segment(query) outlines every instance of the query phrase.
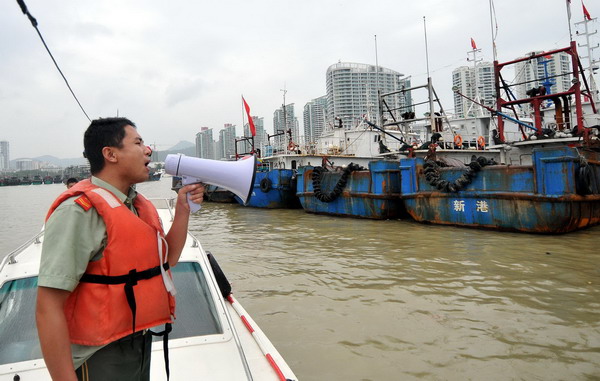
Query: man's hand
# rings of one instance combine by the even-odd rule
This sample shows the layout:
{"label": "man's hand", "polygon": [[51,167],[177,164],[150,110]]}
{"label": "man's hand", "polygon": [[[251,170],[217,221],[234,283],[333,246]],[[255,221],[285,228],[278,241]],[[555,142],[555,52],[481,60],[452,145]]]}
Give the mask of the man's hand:
{"label": "man's hand", "polygon": [[200,204],[203,200],[204,191],[205,187],[201,184],[190,184],[179,189],[173,222],[170,229],[165,238],[168,244],[168,255],[170,267],[174,267],[177,263],[186,240],[190,211],[190,209],[187,198],[188,193],[192,202]]}
{"label": "man's hand", "polygon": [[180,210],[181,208],[189,213],[190,209],[188,204],[187,195],[189,194],[192,202],[199,204],[203,203],[203,199],[205,188],[203,184],[198,183],[196,184],[190,184],[183,187],[179,190],[177,200],[176,210]]}

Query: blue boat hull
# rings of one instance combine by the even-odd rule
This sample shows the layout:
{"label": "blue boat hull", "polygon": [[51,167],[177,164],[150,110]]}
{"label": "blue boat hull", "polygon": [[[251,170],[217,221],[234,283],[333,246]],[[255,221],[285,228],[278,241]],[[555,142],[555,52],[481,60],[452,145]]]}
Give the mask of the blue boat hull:
{"label": "blue boat hull", "polygon": [[[417,221],[430,223],[537,233],[564,233],[598,224],[600,220],[600,197],[597,193],[600,176],[599,156],[597,152],[579,150],[568,147],[534,149],[533,154],[533,166],[517,166],[495,165],[483,168],[468,186],[457,192],[440,191],[426,180],[423,170],[424,160],[419,158],[401,160],[400,169],[402,176],[403,197],[407,211]],[[596,189],[596,194],[582,194],[582,182],[580,178],[581,156],[585,157],[589,169],[593,174],[584,185]],[[464,168],[451,167],[440,169],[441,178],[454,183],[465,171]],[[595,184],[589,184],[590,178]]]}
{"label": "blue boat hull", "polygon": [[[267,172],[256,172],[255,179],[251,196],[246,206],[261,208],[267,208],[271,209],[280,208],[301,208],[300,202],[296,194],[296,174],[294,170],[288,169],[274,169]],[[238,203],[242,204],[241,200],[236,196]]]}
{"label": "blue boat hull", "polygon": [[[401,198],[398,162],[384,161],[374,161],[369,163],[369,171],[354,171],[348,176],[346,185],[340,195],[330,202],[321,201],[316,197],[313,179],[314,166],[301,167],[298,174],[298,196],[305,211],[312,213],[361,218],[378,219],[389,219],[400,218],[406,215]],[[342,172],[324,172],[321,174],[320,187],[322,193],[331,193],[342,176]]]}

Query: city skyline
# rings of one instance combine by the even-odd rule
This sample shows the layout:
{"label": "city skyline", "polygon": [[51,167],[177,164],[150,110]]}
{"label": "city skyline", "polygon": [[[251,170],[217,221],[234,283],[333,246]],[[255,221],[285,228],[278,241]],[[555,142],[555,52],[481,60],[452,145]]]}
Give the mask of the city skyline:
{"label": "city skyline", "polygon": [[[413,85],[425,83],[427,76],[422,16],[427,16],[427,29],[430,75],[446,110],[453,107],[451,70],[465,64],[472,37],[478,43],[483,60],[492,61],[488,2],[458,0],[451,5],[432,1],[404,4],[391,1],[378,0],[369,6],[387,10],[377,23],[350,21],[363,19],[364,6],[356,1],[347,1],[343,6],[321,2],[279,3],[260,1],[251,4],[237,1],[226,4],[187,4],[183,15],[173,6],[154,1],[85,3],[64,4],[60,2],[30,0],[27,4],[48,44],[90,117],[121,115],[131,118],[148,144],[171,146],[182,140],[193,141],[201,126],[209,126],[217,132],[227,123],[237,125],[237,136],[243,134],[242,93],[252,109],[252,113],[265,119],[264,131],[273,132],[271,114],[283,104],[282,89],[287,89],[286,103],[295,103],[301,127],[303,105],[326,92],[325,76],[328,66],[341,61],[378,65],[410,76]],[[0,53],[3,57],[0,67],[0,96],[5,117],[0,139],[11,144],[11,158],[39,156],[45,154],[61,157],[81,157],[81,136],[88,122],[69,93],[31,26],[16,3],[4,2],[0,5]],[[499,61],[510,60],[536,50],[548,50],[566,46],[569,39],[565,4],[561,1],[551,3],[539,0],[524,3],[508,0],[495,5],[498,28],[496,43]],[[526,28],[532,14],[554,28]],[[572,3],[572,24],[582,19],[581,4]],[[600,13],[598,6],[590,2],[587,7],[593,18]],[[250,15],[264,21],[250,24],[243,22]],[[198,22],[197,15],[211,15]],[[376,34],[378,56],[373,39]]]}

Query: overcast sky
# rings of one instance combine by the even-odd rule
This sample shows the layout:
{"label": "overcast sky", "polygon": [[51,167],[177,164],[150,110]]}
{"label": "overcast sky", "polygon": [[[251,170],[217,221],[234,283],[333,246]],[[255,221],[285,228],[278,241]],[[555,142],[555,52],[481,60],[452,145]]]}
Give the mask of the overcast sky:
{"label": "overcast sky", "polygon": [[[325,74],[328,67],[338,61],[375,64],[374,34],[377,38],[379,65],[412,76],[413,85],[426,83],[426,67],[423,20],[426,15],[430,65],[434,86],[446,109],[452,109],[451,72],[456,67],[465,65],[471,37],[475,40],[485,60],[492,61],[489,1],[483,0],[426,0],[414,1],[384,0],[295,0],[214,1],[152,0],[70,0],[25,0],[30,12],[37,18],[41,32],[83,106],[92,119],[120,114],[133,120],[147,143],[155,143],[158,149],[165,149],[182,140],[192,141],[202,126],[213,127],[215,138],[225,123],[237,124],[240,136],[242,120],[241,95],[245,96],[253,115],[264,117],[266,130],[272,131],[273,112],[281,106],[284,85],[287,90],[286,103],[295,103],[296,113],[302,128],[302,110],[306,102],[325,94]],[[49,154],[62,158],[81,157],[83,132],[89,123],[71,95],[44,48],[37,34],[15,0],[5,0],[0,3],[0,140],[10,141],[11,159]],[[510,60],[531,51],[566,47],[569,39],[565,0],[495,0],[498,56],[501,61]],[[588,0],[586,5],[593,18],[600,15],[600,5],[597,0]],[[581,2],[574,0],[572,8],[573,22],[582,20]]]}

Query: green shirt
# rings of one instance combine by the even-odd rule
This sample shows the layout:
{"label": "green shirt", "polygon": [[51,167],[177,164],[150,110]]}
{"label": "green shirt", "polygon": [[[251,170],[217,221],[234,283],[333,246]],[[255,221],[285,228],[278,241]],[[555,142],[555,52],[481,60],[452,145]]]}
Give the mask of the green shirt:
{"label": "green shirt", "polygon": [[[73,292],[90,261],[100,260],[107,241],[106,227],[104,221],[93,207],[87,211],[74,202],[77,196],[66,200],[57,207],[45,224],[38,284],[40,286],[59,289]],[[131,187],[127,196],[108,183],[96,177],[91,177],[91,183],[111,192],[137,215],[133,202],[138,193]],[[77,368],[102,346],[96,347],[71,344],[74,367]]]}

